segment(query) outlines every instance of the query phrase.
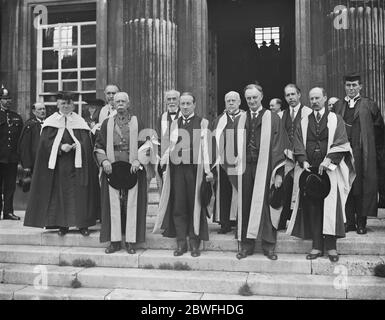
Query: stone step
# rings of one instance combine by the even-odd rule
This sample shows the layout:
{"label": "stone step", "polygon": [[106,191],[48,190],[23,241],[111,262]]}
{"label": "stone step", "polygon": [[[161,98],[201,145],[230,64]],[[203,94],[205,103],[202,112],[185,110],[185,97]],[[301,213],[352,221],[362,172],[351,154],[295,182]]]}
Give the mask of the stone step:
{"label": "stone step", "polygon": [[[0,244],[17,245],[36,245],[49,246],[72,247],[85,247],[102,248],[108,246],[99,242],[99,235],[100,225],[90,228],[92,234],[88,237],[84,237],[77,231],[72,231],[64,237],[59,237],[56,231],[46,231],[41,229],[37,229],[22,227],[21,222],[15,222],[3,224],[3,220],[0,223]],[[381,227],[371,227],[372,231],[365,235],[359,235],[353,232],[348,233],[345,239],[338,239],[337,247],[340,254],[349,255],[385,255],[385,228]],[[203,251],[227,251],[236,252],[238,249],[238,243],[234,238],[234,234],[221,235],[217,234],[218,226],[214,225],[210,225],[210,240],[202,244]],[[279,231],[276,251],[279,253],[287,253],[306,254],[311,248],[311,242],[294,238]],[[152,225],[149,223],[146,236],[146,243],[138,244],[138,248],[145,249],[173,249],[177,246],[175,239],[166,238],[161,235],[152,233]],[[261,252],[259,241],[256,246],[256,251]]]}
{"label": "stone step", "polygon": [[205,300],[289,300],[295,300],[295,298],[283,297],[259,296],[226,295],[222,294],[210,294],[191,292],[159,291],[134,290],[124,289],[108,289],[80,288],[76,289],[70,288],[49,286],[40,288],[38,287],[21,285],[5,284],[0,284],[0,300],[170,300],[190,300],[194,301]]}
{"label": "stone step", "polygon": [[247,282],[253,295],[261,296],[328,299],[385,299],[385,283],[382,279],[369,276],[349,276],[341,280],[338,276],[279,274],[239,272],[216,272],[155,270],[109,268],[88,268],[90,269],[68,267],[21,265],[4,264],[0,266],[2,270],[2,283],[9,284],[35,286],[41,284],[40,279],[46,277],[48,286],[70,288],[72,280],[77,279],[81,284],[82,288],[92,288],[103,289],[107,287],[111,290],[116,289],[142,290],[149,291],[169,291],[191,293],[238,295],[239,289]]}
{"label": "stone step", "polygon": [[279,274],[279,273],[294,274],[332,275],[343,267],[348,276],[372,275],[374,266],[385,262],[385,256],[340,256],[339,264],[332,264],[326,256],[313,261],[306,260],[305,255],[297,254],[280,254],[278,261],[271,261],[261,254],[256,254],[239,261],[232,252],[215,252],[204,251],[199,258],[194,258],[189,254],[174,258],[172,250],[139,250],[133,255],[128,255],[125,250],[109,255],[105,254],[102,248],[61,247],[12,245],[0,245],[0,263],[17,264],[36,264],[70,266],[78,259],[89,259],[94,262],[97,267],[157,269],[173,268],[176,263],[191,270],[206,271],[247,272]]}

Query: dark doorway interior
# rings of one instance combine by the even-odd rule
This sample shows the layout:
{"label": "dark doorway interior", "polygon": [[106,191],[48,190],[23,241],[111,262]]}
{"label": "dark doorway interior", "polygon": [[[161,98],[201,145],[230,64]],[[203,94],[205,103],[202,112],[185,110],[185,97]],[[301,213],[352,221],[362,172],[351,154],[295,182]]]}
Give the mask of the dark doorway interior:
{"label": "dark doorway interior", "polygon": [[[268,108],[269,102],[272,98],[283,98],[283,87],[294,80],[295,74],[294,56],[295,50],[295,0],[208,0],[209,14],[209,29],[215,36],[217,57],[216,55],[218,115],[224,108],[224,95],[231,90],[238,91],[243,97],[243,88],[248,84],[257,81],[264,87],[264,106]],[[271,38],[276,38],[276,45],[270,46]],[[268,44],[262,48],[262,39]],[[244,100],[241,107],[247,107]]]}

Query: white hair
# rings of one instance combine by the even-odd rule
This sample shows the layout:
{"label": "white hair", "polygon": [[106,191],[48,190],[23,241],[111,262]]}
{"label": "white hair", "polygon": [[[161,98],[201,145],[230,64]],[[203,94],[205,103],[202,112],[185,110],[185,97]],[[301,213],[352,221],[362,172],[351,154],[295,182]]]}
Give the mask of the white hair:
{"label": "white hair", "polygon": [[116,101],[118,96],[123,96],[128,103],[130,100],[129,95],[125,92],[118,92],[114,97],[114,101]]}
{"label": "white hair", "polygon": [[174,90],[169,90],[165,92],[165,99],[166,99],[168,95],[172,94],[176,94],[179,100],[181,93],[179,91],[172,89]]}
{"label": "white hair", "polygon": [[234,91],[232,91],[228,92],[225,96],[225,102],[228,98],[228,97],[232,96],[236,96],[237,100],[241,100],[240,95],[239,93]]}

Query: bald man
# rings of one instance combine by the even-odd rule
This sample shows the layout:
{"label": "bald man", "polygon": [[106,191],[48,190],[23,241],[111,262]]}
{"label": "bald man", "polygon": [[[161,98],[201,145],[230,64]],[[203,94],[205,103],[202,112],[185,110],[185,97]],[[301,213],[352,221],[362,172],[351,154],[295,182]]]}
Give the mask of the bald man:
{"label": "bald man", "polygon": [[[323,256],[325,248],[331,262],[335,263],[339,260],[336,243],[338,238],[345,238],[344,217],[344,210],[347,198],[355,176],[352,160],[353,156],[343,119],[334,113],[330,112],[326,109],[327,97],[324,88],[315,87],[310,91],[309,96],[313,112],[302,119],[296,130],[294,137],[294,153],[296,164],[296,172],[302,174],[306,171],[314,170],[312,176],[326,174],[330,183],[330,190],[325,190],[326,197],[320,196],[321,192],[314,194],[302,192],[296,192],[296,203],[288,229],[288,234],[304,239],[311,239],[313,244],[311,252],[306,256],[306,260],[313,260]],[[299,189],[298,180],[295,181],[294,189]]]}
{"label": "bald man", "polygon": [[46,117],[46,109],[44,103],[35,103],[31,109],[33,115],[30,119],[26,121],[22,131],[18,146],[18,151],[20,155],[20,160],[26,174],[31,174],[33,170],[35,160],[39,143],[41,130],[43,124]]}
{"label": "bald man", "polygon": [[225,95],[225,111],[215,119],[212,125],[214,158],[213,162],[215,165],[212,169],[216,179],[214,186],[215,196],[214,221],[219,223],[221,227],[218,234],[225,234],[231,231],[231,227],[236,225],[236,211],[237,192],[230,182],[229,172],[234,166],[235,162],[230,160],[232,156],[235,160],[235,151],[236,149],[234,144],[235,130],[240,116],[246,112],[240,110],[241,100],[240,96],[238,92],[231,91]]}

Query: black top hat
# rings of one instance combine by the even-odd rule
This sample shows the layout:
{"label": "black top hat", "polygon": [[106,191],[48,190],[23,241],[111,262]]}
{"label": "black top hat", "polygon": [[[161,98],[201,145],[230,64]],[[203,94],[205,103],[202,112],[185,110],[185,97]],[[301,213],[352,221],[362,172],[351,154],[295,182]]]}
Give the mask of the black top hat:
{"label": "black top hat", "polygon": [[211,183],[206,181],[206,177],[204,175],[204,177],[201,184],[200,193],[200,198],[201,206],[203,207],[207,207],[210,203],[212,195],[212,188]]}
{"label": "black top hat", "polygon": [[105,103],[103,100],[99,99],[88,99],[90,100],[85,100],[85,102],[89,105],[95,106],[98,107],[102,107],[106,104]]}
{"label": "black top hat", "polygon": [[11,99],[9,91],[2,85],[0,89],[0,99]]}
{"label": "black top hat", "polygon": [[276,188],[275,185],[272,185],[270,189],[269,196],[269,204],[272,208],[277,210],[283,207],[283,206],[284,189],[282,185],[280,188]]}
{"label": "black top hat", "polygon": [[74,92],[64,91],[60,91],[58,92],[57,92],[56,96],[57,100],[61,100],[70,101],[74,100],[74,96],[75,94]]}
{"label": "black top hat", "polygon": [[325,199],[328,195],[330,191],[331,187],[330,180],[328,174],[324,171],[322,175],[318,174],[319,167],[310,167],[310,172],[305,170],[301,175],[299,181],[299,187],[302,195],[308,198],[316,200],[321,200]]}
{"label": "black top hat", "polygon": [[137,174],[135,173],[131,173],[131,164],[127,162],[119,161],[112,164],[112,173],[109,175],[107,175],[107,180],[110,186],[114,188],[115,189],[132,189],[137,183]]}

